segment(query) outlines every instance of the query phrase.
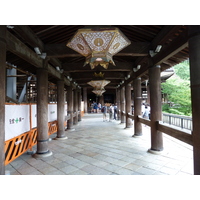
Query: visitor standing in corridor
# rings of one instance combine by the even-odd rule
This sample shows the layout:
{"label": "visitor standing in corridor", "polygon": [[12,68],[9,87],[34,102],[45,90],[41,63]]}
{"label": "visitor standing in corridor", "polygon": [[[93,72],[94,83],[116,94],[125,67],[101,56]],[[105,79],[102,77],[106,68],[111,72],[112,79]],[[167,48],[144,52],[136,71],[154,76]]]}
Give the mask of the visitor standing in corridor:
{"label": "visitor standing in corridor", "polygon": [[101,110],[101,111],[103,114],[103,122],[106,121],[107,121],[106,116],[107,111],[107,107],[108,106],[104,105]]}

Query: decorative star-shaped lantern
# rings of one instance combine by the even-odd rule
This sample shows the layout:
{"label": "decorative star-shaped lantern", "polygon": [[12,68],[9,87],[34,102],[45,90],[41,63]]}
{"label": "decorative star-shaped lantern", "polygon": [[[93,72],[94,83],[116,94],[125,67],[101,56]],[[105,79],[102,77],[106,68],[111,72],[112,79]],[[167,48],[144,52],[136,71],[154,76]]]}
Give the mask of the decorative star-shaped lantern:
{"label": "decorative star-shaped lantern", "polygon": [[79,29],[72,39],[65,45],[76,51],[87,58],[86,59],[84,66],[89,63],[91,67],[91,69],[93,69],[98,65],[100,65],[106,69],[108,68],[109,63],[115,65],[114,60],[113,62],[112,56],[114,55],[123,49],[131,43],[121,31],[117,28],[88,28],[84,29]]}
{"label": "decorative star-shaped lantern", "polygon": [[92,91],[94,93],[98,96],[102,96],[102,94],[107,90],[103,89],[96,89]]}
{"label": "decorative star-shaped lantern", "polygon": [[86,83],[90,85],[96,89],[103,89],[106,85],[110,83],[110,81],[106,80],[93,80],[91,81]]}

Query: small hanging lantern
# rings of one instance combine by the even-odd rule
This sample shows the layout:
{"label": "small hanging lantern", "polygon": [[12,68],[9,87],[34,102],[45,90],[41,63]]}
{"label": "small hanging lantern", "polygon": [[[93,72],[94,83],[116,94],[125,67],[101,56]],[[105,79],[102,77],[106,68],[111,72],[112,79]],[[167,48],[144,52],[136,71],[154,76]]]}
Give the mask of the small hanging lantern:
{"label": "small hanging lantern", "polygon": [[102,94],[107,90],[103,89],[98,89],[100,90],[96,89],[92,91],[94,93],[98,96],[102,96]]}
{"label": "small hanging lantern", "polygon": [[110,83],[110,81],[106,80],[93,80],[91,81],[86,83],[90,85],[96,89],[103,89],[106,85]]}

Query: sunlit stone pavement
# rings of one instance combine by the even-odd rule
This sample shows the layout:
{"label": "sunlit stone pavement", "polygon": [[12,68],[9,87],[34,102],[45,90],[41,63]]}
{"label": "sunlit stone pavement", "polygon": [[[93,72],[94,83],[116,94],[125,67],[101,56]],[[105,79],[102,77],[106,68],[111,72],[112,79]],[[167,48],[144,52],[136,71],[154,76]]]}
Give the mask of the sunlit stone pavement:
{"label": "sunlit stone pavement", "polygon": [[[77,125],[74,125],[75,131],[66,131],[67,138],[69,139],[61,141],[52,139],[49,143],[49,150],[53,152],[53,155],[47,158],[37,159],[26,153],[21,156],[6,166],[6,171],[11,175],[193,175],[193,155],[192,146],[183,143],[164,134],[164,150],[161,155],[156,155],[148,152],[151,143],[150,138],[150,128],[143,126],[143,135],[140,137],[132,137],[134,133],[134,129],[132,128],[125,129],[125,124],[121,124],[120,121],[103,122],[102,114],[94,114],[86,114]],[[56,137],[56,133],[50,137],[52,138]]]}

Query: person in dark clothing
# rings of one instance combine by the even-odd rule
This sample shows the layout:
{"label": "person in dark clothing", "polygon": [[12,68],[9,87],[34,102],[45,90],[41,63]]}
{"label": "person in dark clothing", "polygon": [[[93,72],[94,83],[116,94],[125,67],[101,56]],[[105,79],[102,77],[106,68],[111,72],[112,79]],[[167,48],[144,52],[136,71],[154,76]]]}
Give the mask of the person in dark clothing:
{"label": "person in dark clothing", "polygon": [[103,121],[107,121],[106,116],[107,111],[107,107],[108,106],[104,105],[101,110],[103,114]]}
{"label": "person in dark clothing", "polygon": [[96,102],[93,102],[93,107],[94,113],[97,113],[97,109],[98,107]]}
{"label": "person in dark clothing", "polygon": [[114,105],[114,120],[118,119],[117,118],[117,105]]}

